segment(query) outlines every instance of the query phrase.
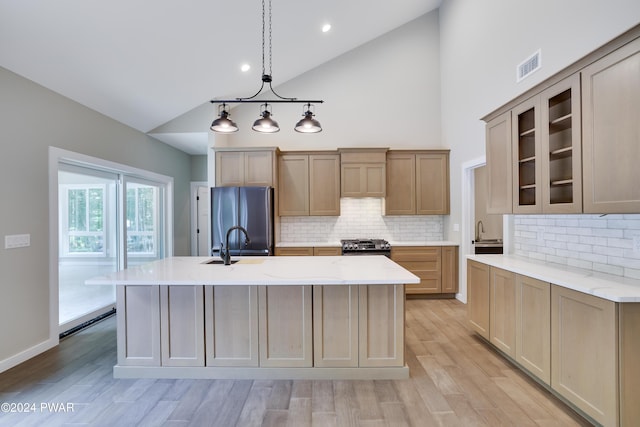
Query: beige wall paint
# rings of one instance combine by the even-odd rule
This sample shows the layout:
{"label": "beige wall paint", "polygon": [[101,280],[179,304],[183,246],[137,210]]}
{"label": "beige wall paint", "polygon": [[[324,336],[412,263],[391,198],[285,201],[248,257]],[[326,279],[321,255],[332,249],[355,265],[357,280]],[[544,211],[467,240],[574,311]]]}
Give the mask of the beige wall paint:
{"label": "beige wall paint", "polygon": [[31,247],[8,250],[0,248],[0,363],[46,341],[49,337],[49,302],[48,147],[53,146],[174,177],[174,254],[185,255],[189,253],[189,201],[190,157],[183,153],[0,67],[0,194],[2,198],[0,205],[0,236],[29,233],[31,237]]}

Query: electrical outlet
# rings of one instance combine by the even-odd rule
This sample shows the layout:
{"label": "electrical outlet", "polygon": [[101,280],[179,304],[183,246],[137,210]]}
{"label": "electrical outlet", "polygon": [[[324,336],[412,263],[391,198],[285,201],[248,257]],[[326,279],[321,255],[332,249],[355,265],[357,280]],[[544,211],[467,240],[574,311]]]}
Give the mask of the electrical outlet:
{"label": "electrical outlet", "polygon": [[30,246],[30,234],[24,234],[20,235],[5,235],[5,249],[11,249]]}
{"label": "electrical outlet", "polygon": [[640,234],[637,234],[633,235],[633,250],[634,254],[640,254]]}

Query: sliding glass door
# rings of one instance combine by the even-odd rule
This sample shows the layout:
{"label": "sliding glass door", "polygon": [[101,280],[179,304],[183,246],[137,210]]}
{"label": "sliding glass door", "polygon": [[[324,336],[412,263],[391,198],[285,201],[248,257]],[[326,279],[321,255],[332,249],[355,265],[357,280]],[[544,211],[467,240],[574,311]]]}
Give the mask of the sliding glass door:
{"label": "sliding glass door", "polygon": [[65,332],[115,308],[115,286],[90,286],[83,284],[87,279],[162,258],[167,254],[168,229],[167,224],[168,184],[102,168],[59,162],[58,167],[58,261],[59,331]]}
{"label": "sliding glass door", "polygon": [[117,271],[119,263],[118,236],[118,201],[119,175],[72,165],[60,164],[58,175],[59,247],[58,267],[59,299],[59,323],[63,330],[69,329],[104,312],[110,311],[115,305],[115,292],[113,286],[87,286],[83,283],[88,278]]}

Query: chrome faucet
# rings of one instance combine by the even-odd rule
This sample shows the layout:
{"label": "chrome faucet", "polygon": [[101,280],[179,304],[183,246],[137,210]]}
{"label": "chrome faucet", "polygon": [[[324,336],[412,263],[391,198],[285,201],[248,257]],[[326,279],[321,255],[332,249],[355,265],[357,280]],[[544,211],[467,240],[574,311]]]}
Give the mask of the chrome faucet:
{"label": "chrome faucet", "polygon": [[[242,231],[245,235],[245,245],[248,245],[250,242],[250,238],[246,229],[241,226],[236,225],[228,229],[226,235],[225,245],[221,245],[220,252],[220,256],[224,261],[224,265],[231,265],[230,258],[229,238],[231,232],[236,229]],[[226,251],[225,249],[226,246]]]}
{"label": "chrome faucet", "polygon": [[481,220],[477,222],[476,229],[476,239],[475,237],[476,242],[481,240],[481,236],[480,233],[484,233],[484,227],[482,222]]}

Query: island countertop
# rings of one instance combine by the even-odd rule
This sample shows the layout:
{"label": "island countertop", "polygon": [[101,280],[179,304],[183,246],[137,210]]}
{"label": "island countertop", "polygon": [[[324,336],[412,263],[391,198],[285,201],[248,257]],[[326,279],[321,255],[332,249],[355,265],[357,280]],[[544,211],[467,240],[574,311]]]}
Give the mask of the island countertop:
{"label": "island countertop", "polygon": [[132,267],[111,274],[90,279],[84,282],[88,285],[245,285],[369,285],[409,284],[419,283],[420,279],[415,275],[384,256],[309,256],[235,257],[231,261],[238,261],[231,265],[209,264],[210,261],[222,261],[214,257],[171,257]]}

